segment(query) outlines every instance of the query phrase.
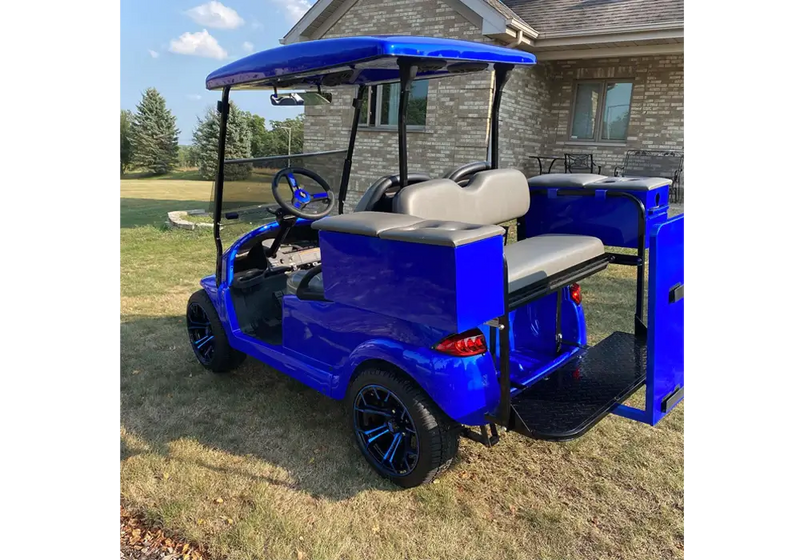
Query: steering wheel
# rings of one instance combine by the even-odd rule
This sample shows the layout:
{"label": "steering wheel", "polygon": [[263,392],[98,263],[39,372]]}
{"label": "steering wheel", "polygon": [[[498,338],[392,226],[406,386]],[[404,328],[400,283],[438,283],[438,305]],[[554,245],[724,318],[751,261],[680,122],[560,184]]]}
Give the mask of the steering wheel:
{"label": "steering wheel", "polygon": [[[280,170],[274,177],[272,183],[272,194],[279,206],[289,213],[301,218],[316,220],[328,215],[334,207],[335,196],[329,184],[316,173],[308,169],[300,167],[287,167]],[[324,193],[311,194],[302,188],[296,180],[295,175],[305,176],[318,184],[324,189]],[[293,196],[289,202],[285,200],[279,191],[279,183],[286,176]],[[324,201],[328,201],[320,211],[306,211],[305,207],[312,203]]]}
{"label": "steering wheel", "polygon": [[445,174],[443,178],[451,179],[462,187],[466,186],[469,181],[475,173],[491,169],[491,165],[486,161],[478,161],[463,165]]}

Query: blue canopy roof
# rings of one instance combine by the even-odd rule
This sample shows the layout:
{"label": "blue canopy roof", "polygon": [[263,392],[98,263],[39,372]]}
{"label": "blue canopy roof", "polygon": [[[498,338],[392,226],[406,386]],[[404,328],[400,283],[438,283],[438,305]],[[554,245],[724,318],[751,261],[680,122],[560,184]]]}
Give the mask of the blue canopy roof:
{"label": "blue canopy roof", "polygon": [[520,51],[483,43],[441,38],[406,36],[361,36],[327,39],[296,43],[256,53],[225,66],[211,73],[206,80],[207,89],[212,90],[230,86],[234,89],[284,88],[293,89],[345,86],[399,81],[398,57],[411,57],[424,60],[420,61],[417,79],[423,79],[492,69],[495,63],[522,65],[536,64],[534,55]]}

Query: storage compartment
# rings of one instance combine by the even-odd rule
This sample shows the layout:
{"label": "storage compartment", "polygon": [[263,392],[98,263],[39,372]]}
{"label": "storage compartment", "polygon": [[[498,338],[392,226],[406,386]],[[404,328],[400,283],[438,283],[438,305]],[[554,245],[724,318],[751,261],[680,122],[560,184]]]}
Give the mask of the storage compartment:
{"label": "storage compartment", "polygon": [[454,333],[466,331],[504,313],[503,229],[499,227],[419,219],[413,216],[371,212],[360,212],[327,218],[314,223],[313,227],[320,230],[320,242],[326,299],[382,314],[435,327]]}
{"label": "storage compartment", "polygon": [[651,227],[667,221],[670,179],[654,178],[607,177],[598,175],[582,174],[550,174],[530,178],[528,182],[531,192],[531,206],[524,219],[526,237],[550,233],[585,235],[599,237],[606,246],[637,248],[640,211],[639,200],[645,208],[645,243],[648,247]]}

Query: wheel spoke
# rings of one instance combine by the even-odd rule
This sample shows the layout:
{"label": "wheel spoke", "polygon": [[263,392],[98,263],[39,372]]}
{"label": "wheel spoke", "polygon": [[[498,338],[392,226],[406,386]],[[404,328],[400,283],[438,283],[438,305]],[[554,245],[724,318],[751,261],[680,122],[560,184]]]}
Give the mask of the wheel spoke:
{"label": "wheel spoke", "polygon": [[389,449],[384,456],[384,461],[391,450],[391,454],[388,461],[390,465],[391,465],[399,445],[403,438],[403,433],[396,433],[392,442],[392,444]]}
{"label": "wheel spoke", "polygon": [[375,428],[368,430],[360,430],[363,434],[368,436],[375,432],[387,427],[386,423],[383,424]]}
{"label": "wheel spoke", "polygon": [[367,443],[370,444],[376,440],[380,437],[388,433],[389,433],[388,427],[387,429],[386,427],[383,431],[373,436],[367,440]]}
{"label": "wheel spoke", "polygon": [[207,335],[207,336],[199,340],[195,341],[195,346],[199,349],[211,340],[213,340],[214,336],[212,335]]}
{"label": "wheel spoke", "polygon": [[378,415],[386,417],[391,417],[394,416],[390,413],[376,408],[368,407],[360,408],[356,407],[355,410],[366,414],[371,414]]}

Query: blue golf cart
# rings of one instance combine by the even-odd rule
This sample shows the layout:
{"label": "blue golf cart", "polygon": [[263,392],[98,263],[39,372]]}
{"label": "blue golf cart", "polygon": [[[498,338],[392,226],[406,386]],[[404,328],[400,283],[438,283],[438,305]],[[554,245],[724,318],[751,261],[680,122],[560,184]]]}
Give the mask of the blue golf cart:
{"label": "blue golf cart", "polygon": [[[670,179],[554,174],[526,178],[519,170],[499,165],[499,113],[503,89],[514,67],[535,64],[534,55],[481,43],[411,36],[366,36],[302,42],[256,53],[209,74],[206,88],[221,91],[218,169],[212,202],[217,272],[201,280],[202,289],[191,296],[187,309],[188,336],[199,363],[213,372],[229,372],[249,355],[333,399],[345,400],[357,448],[377,472],[404,488],[427,483],[450,465],[462,436],[492,447],[498,442],[498,426],[537,439],[561,441],[577,438],[610,413],[655,426],[683,397],[683,215],[668,219]],[[441,177],[408,169],[406,121],[413,82],[485,71],[495,72],[487,161],[466,162]],[[330,87],[355,90],[349,143],[344,150],[244,159],[225,158],[231,90],[266,89],[274,105],[317,105],[331,102]],[[360,117],[370,84],[400,83],[397,116],[399,170],[380,170],[352,213],[343,213]],[[634,266],[637,274],[631,333],[617,332],[589,348],[579,281],[610,266]],[[645,408],[627,407],[623,401],[646,385]],[[516,223],[516,241],[500,224]]]}

